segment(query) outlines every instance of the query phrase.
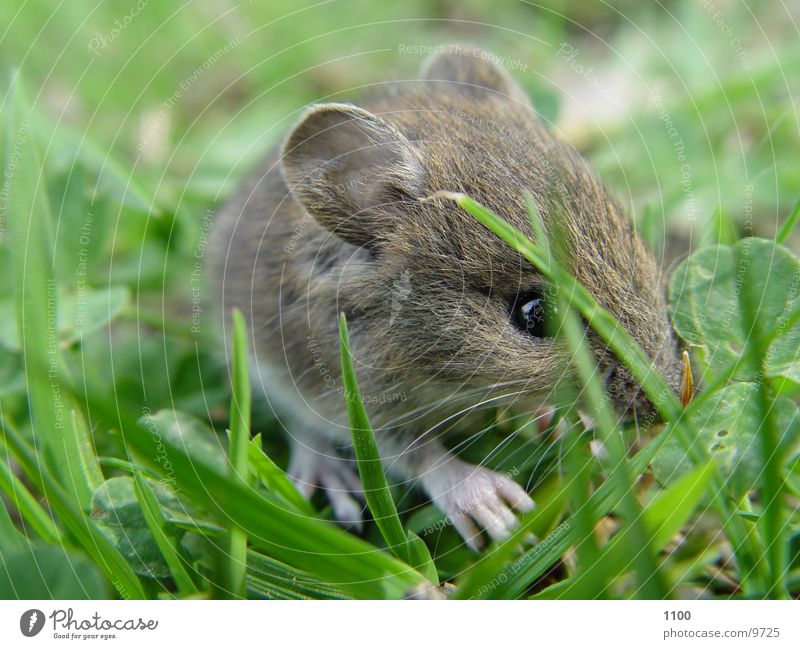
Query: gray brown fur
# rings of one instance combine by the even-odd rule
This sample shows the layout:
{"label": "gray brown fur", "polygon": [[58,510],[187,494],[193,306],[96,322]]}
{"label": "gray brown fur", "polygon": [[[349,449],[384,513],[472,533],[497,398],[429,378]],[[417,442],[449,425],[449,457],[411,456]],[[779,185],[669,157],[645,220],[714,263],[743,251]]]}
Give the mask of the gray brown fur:
{"label": "gray brown fur", "polygon": [[[530,192],[549,233],[564,238],[570,270],[636,339],[675,385],[680,365],[668,321],[657,265],[629,221],[580,156],[540,123],[517,83],[478,50],[456,48],[425,63],[420,81],[388,85],[359,105],[325,104],[308,109],[279,151],[273,152],[218,214],[210,244],[210,275],[218,304],[227,313],[236,306],[246,315],[252,334],[253,356],[267,395],[282,415],[296,446],[312,452],[322,440],[347,441],[349,437],[339,375],[337,313],[347,314],[358,377],[388,466],[405,479],[420,479],[450,462],[437,437],[454,423],[476,426],[475,405],[493,397],[546,399],[569,365],[569,354],[561,343],[521,333],[509,320],[508,302],[519,290],[544,284],[535,269],[451,201],[422,199],[442,190],[467,193],[524,231],[530,232],[524,193]],[[605,349],[597,335],[588,334],[618,408],[648,408],[627,371]],[[441,463],[424,461],[426,447]],[[446,510],[450,504],[434,494],[434,500]],[[468,413],[443,423],[447,417],[466,409]]]}

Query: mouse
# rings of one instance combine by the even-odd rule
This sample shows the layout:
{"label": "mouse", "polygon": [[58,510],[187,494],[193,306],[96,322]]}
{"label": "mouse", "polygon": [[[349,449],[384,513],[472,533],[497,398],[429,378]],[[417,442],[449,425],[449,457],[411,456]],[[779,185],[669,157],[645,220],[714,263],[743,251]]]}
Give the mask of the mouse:
{"label": "mouse", "polygon": [[[427,57],[415,79],[378,84],[358,103],[324,102],[307,107],[280,144],[266,156],[216,214],[208,243],[208,276],[215,307],[229,336],[231,310],[238,307],[248,323],[253,382],[279,420],[290,442],[289,475],[305,497],[323,489],[336,520],[358,530],[364,517],[363,492],[354,460],[340,368],[338,314],[345,313],[356,374],[386,472],[397,482],[420,488],[473,550],[508,537],[535,502],[513,475],[463,461],[445,442],[454,435],[475,434],[486,427],[486,409],[509,404],[530,404],[530,413],[552,400],[555,387],[572,365],[569,349],[547,326],[554,316],[553,288],[532,265],[440,192],[457,192],[472,197],[533,238],[525,197],[533,201],[547,234],[561,237],[565,266],[637,341],[675,390],[679,384],[680,358],[669,320],[659,265],[618,203],[579,154],[540,118],[527,94],[493,54],[472,45],[450,45]],[[589,327],[585,335],[614,406],[622,415],[654,411],[627,368]]]}

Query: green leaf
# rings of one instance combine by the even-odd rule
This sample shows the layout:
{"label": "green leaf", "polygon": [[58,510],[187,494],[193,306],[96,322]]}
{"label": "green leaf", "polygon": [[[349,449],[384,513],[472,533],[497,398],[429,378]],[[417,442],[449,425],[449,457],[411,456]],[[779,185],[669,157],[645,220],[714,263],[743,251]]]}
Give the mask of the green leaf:
{"label": "green leaf", "polygon": [[[786,248],[766,239],[747,238],[732,246],[715,246],[701,250],[691,256],[677,268],[670,281],[669,300],[675,329],[683,339],[697,350],[702,361],[716,374],[740,357],[750,332],[745,323],[740,297],[744,278],[759,284],[750,288],[759,301],[757,319],[775,329],[776,335],[769,348],[764,364],[766,374],[780,390],[800,385],[800,323],[790,320],[800,307],[800,260]],[[755,381],[761,368],[745,363],[733,378],[739,381]]]}
{"label": "green leaf", "polygon": [[414,532],[408,531],[407,533],[408,541],[407,541],[409,560],[410,565],[416,567],[433,585],[439,582],[438,571],[427,546],[423,540]]}
{"label": "green leaf", "polygon": [[[750,383],[736,383],[711,394],[703,404],[691,414],[690,423],[696,432],[696,443],[702,446],[718,464],[734,497],[738,498],[756,487],[763,470],[759,432],[763,424],[757,385]],[[682,447],[674,438],[669,438],[651,463],[655,476],[663,484],[670,484],[688,472],[691,466]],[[788,457],[794,456],[800,448],[800,412],[791,400],[782,396],[776,400],[773,412],[783,436],[780,443]]]}
{"label": "green leaf", "polygon": [[32,544],[23,548],[0,553],[0,599],[38,600],[45,599],[61,600],[66,599],[95,600],[108,598],[108,586],[97,566],[84,555],[59,546]]}
{"label": "green leaf", "polygon": [[351,355],[345,315],[341,313],[339,321],[341,364],[345,398],[352,434],[354,449],[366,500],[375,521],[386,543],[395,555],[421,570],[435,584],[438,580],[438,575],[428,550],[423,541],[415,534],[407,535],[402,526],[386,478],[374,434],[366,412],[356,378]]}
{"label": "green leaf", "polygon": [[718,207],[713,213],[708,226],[708,233],[707,240],[710,245],[727,244],[734,244],[739,238],[736,228],[729,215],[722,207]]}
{"label": "green leaf", "polygon": [[[133,568],[136,573],[150,578],[165,578],[171,576],[170,566],[162,553],[159,543],[152,533],[145,514],[136,493],[134,479],[126,476],[112,478],[104,482],[94,494],[92,517],[98,526]],[[160,510],[174,511],[181,515],[188,517],[188,513],[178,499],[157,483],[148,483],[154,494]],[[173,530],[178,542],[183,535],[183,530]],[[166,523],[167,519],[164,511],[156,515]]]}
{"label": "green leaf", "polygon": [[141,418],[140,423],[147,428],[152,436],[158,450],[156,461],[169,475],[171,463],[166,448],[162,442],[168,442],[178,448],[184,449],[188,455],[206,463],[218,470],[225,471],[227,465],[224,447],[217,435],[199,419],[180,411],[170,410],[161,410],[153,414],[148,414]]}
{"label": "green leaf", "polygon": [[186,568],[180,555],[175,537],[168,528],[168,523],[153,489],[139,473],[135,473],[133,477],[135,494],[141,508],[147,526],[153,538],[168,566],[170,573],[176,584],[180,595],[185,597],[197,591],[196,587]]}

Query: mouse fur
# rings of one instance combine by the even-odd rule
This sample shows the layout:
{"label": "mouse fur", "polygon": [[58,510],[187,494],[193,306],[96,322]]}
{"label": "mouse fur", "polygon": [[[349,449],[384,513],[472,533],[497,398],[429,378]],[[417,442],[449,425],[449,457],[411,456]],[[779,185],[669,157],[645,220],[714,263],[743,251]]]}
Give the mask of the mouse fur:
{"label": "mouse fur", "polygon": [[[346,452],[350,437],[339,368],[338,313],[346,314],[357,376],[387,470],[399,480],[419,484],[472,548],[481,547],[483,530],[493,539],[504,539],[517,522],[515,512],[531,510],[534,501],[512,477],[466,463],[445,448],[442,438],[454,430],[478,431],[484,427],[482,408],[522,400],[546,404],[571,361],[563,341],[530,335],[515,325],[509,311],[517,295],[549,288],[536,269],[452,201],[427,198],[441,191],[466,193],[530,235],[525,195],[530,192],[548,234],[562,242],[562,262],[637,340],[674,387],[681,367],[668,319],[658,266],[622,210],[577,152],[553,135],[538,117],[521,87],[486,52],[469,46],[453,46],[425,61],[418,80],[383,84],[359,104],[323,103],[307,108],[283,143],[266,158],[217,214],[209,245],[209,275],[216,304],[227,317],[235,306],[247,317],[257,389],[263,390],[290,437],[292,455],[289,472],[304,495],[323,487],[340,522],[357,527],[361,520],[360,485],[352,458]],[[591,330],[586,333],[608,389],[620,413],[652,411],[631,375]]]}

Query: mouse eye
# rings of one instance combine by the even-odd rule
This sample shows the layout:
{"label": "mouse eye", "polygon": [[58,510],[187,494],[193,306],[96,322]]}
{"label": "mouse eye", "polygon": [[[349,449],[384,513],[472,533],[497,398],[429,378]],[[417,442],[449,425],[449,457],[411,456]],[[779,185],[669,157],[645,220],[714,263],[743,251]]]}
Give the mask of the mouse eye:
{"label": "mouse eye", "polygon": [[552,324],[552,318],[558,309],[552,304],[551,300],[547,299],[540,290],[531,290],[517,295],[512,302],[511,311],[511,319],[515,326],[523,332],[534,337],[542,338],[550,336],[549,329]]}

